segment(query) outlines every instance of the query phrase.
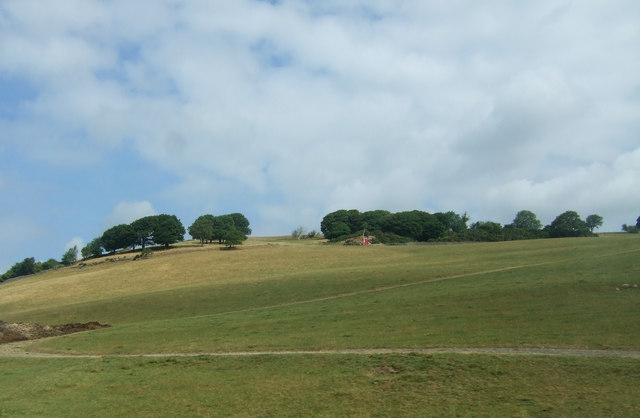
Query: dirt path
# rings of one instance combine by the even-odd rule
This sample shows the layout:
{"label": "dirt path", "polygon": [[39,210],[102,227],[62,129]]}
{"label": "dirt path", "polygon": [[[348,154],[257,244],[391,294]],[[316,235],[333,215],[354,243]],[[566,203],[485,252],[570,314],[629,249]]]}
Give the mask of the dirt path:
{"label": "dirt path", "polygon": [[156,353],[96,355],[82,354],[46,353],[29,351],[30,341],[25,341],[0,345],[0,358],[98,358],[112,357],[127,358],[135,358],[140,357],[149,358],[188,357],[210,356],[217,357],[238,357],[261,356],[332,355],[377,355],[400,354],[465,354],[505,355],[583,357],[640,358],[640,351],[618,350],[613,349],[607,350],[560,348],[524,348],[502,347],[446,347],[424,348],[376,348],[313,350],[290,350],[256,351],[208,352],[186,353]]}

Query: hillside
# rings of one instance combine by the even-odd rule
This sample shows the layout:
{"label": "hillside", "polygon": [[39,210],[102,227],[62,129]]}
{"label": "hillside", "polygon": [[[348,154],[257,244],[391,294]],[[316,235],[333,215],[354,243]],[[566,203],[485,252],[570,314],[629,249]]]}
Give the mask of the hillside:
{"label": "hillside", "polygon": [[[0,320],[52,324],[98,322],[112,327],[31,342],[21,349],[34,352],[96,355],[129,369],[133,359],[111,357],[123,355],[204,355],[193,360],[206,369],[219,366],[228,379],[247,380],[265,401],[251,401],[253,414],[263,407],[277,415],[292,415],[291,402],[332,409],[343,402],[329,394],[344,390],[351,406],[343,411],[375,413],[403,403],[408,415],[425,407],[423,398],[403,384],[403,378],[432,383],[441,378],[442,386],[429,386],[435,398],[469,408],[468,402],[445,394],[447,367],[468,377],[454,384],[465,393],[494,382],[491,366],[512,381],[477,401],[488,402],[496,413],[540,412],[542,403],[553,405],[556,411],[575,412],[577,405],[555,398],[553,392],[535,391],[536,402],[524,405],[507,392],[528,375],[544,380],[539,371],[548,370],[569,399],[590,388],[585,379],[608,384],[611,390],[619,390],[620,412],[637,410],[638,358],[640,327],[638,322],[640,290],[633,285],[640,283],[640,238],[630,234],[605,234],[601,237],[451,245],[359,246],[326,245],[321,241],[299,241],[283,238],[252,238],[237,251],[220,251],[218,247],[187,243],[168,251],[156,251],[151,258],[134,260],[132,253],[29,277],[0,286]],[[141,371],[144,380],[163,370],[171,372],[162,389],[151,383],[155,394],[185,389],[203,378],[185,359],[164,363],[146,363]],[[376,401],[364,395],[363,375],[396,389]],[[106,365],[97,366],[121,388],[129,387],[128,378]],[[191,401],[208,411],[215,411],[204,393],[192,387]],[[228,413],[247,398],[230,384]],[[602,404],[609,391],[587,402],[594,414],[608,411]],[[289,388],[291,392],[275,394],[258,382],[262,379]],[[215,359],[212,354],[261,353],[257,358]],[[564,350],[569,359],[541,356],[540,347]],[[99,381],[84,375],[91,392],[103,396]],[[588,366],[576,357],[579,353],[601,353]],[[496,356],[519,351],[523,357],[519,364]],[[270,357],[268,353],[297,352],[298,360]],[[631,359],[608,359],[607,350],[630,354]],[[606,377],[614,370],[626,370],[614,385]],[[47,363],[55,360],[25,359],[21,367]],[[337,357],[309,357],[300,353],[334,353]],[[341,371],[353,377],[353,385],[337,377]],[[72,367],[81,359],[56,360]],[[464,349],[484,355],[464,357]],[[291,379],[298,382],[300,390],[290,388]],[[9,387],[0,383],[0,392],[10,393]],[[15,410],[0,406],[0,411],[9,414]],[[55,376],[45,371],[44,381]],[[574,375],[576,363],[583,372]]]}

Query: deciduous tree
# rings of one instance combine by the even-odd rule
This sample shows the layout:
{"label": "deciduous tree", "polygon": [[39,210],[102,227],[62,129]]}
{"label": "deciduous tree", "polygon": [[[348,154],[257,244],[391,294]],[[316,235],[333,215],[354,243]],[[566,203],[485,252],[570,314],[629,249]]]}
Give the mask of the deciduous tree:
{"label": "deciduous tree", "polygon": [[68,266],[76,262],[77,261],[78,251],[77,246],[74,245],[73,247],[68,249],[62,256],[61,261],[63,265]]}
{"label": "deciduous tree", "polygon": [[603,222],[603,217],[599,215],[595,214],[594,214],[587,216],[586,221],[587,226],[593,234],[593,230],[602,226]]}
{"label": "deciduous tree", "polygon": [[162,244],[168,249],[169,245],[184,240],[185,229],[180,220],[174,215],[161,214],[163,215],[157,215],[158,221],[153,232],[153,241],[157,244]]}
{"label": "deciduous tree", "polygon": [[586,222],[582,220],[577,212],[573,211],[567,211],[557,216],[551,224],[547,227],[550,237],[554,238],[563,237],[584,237],[592,235]]}
{"label": "deciduous tree", "polygon": [[516,215],[511,225],[515,228],[523,229],[532,231],[536,231],[542,228],[542,223],[537,217],[535,213],[527,210],[520,210]]}
{"label": "deciduous tree", "polygon": [[94,238],[91,242],[81,249],[81,254],[84,259],[95,257],[99,257],[102,255],[101,238]]}
{"label": "deciduous tree", "polygon": [[192,238],[200,240],[201,244],[214,239],[214,226],[215,220],[213,215],[207,214],[208,215],[203,215],[197,218],[194,222],[189,228],[188,231]]}
{"label": "deciduous tree", "polygon": [[117,250],[128,247],[133,246],[136,240],[136,236],[131,226],[126,224],[121,224],[110,228],[103,232],[103,234],[100,240],[101,244],[105,251],[111,253],[115,253]]}

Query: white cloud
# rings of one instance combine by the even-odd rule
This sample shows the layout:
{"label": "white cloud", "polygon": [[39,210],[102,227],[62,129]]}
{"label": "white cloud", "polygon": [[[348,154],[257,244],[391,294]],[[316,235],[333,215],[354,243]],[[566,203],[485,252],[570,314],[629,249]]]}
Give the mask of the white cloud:
{"label": "white cloud", "polygon": [[111,213],[105,217],[102,223],[106,229],[107,228],[121,224],[128,224],[140,218],[157,214],[151,203],[147,201],[140,201],[138,202],[121,202],[116,205]]}
{"label": "white cloud", "polygon": [[[166,186],[162,197],[179,205],[189,203],[204,213],[239,202],[250,202],[261,219],[251,220],[255,230],[288,232],[302,222],[310,229],[326,211],[342,208],[405,210],[410,209],[471,211],[479,218],[510,221],[519,209],[538,210],[540,217],[552,217],[564,210],[603,212],[607,228],[634,218],[630,188],[637,186],[638,169],[634,167],[640,109],[640,62],[635,50],[640,42],[638,3],[622,0],[598,4],[548,1],[502,4],[373,1],[309,2],[290,0],[273,5],[257,1],[199,2],[61,1],[53,5],[23,0],[2,3],[0,18],[0,73],[18,74],[38,89],[37,97],[22,106],[24,119],[3,121],[3,138],[34,158],[71,167],[99,165],[102,155],[126,141],[144,158],[178,178]],[[150,202],[120,202],[102,223],[106,227],[155,213]]]}

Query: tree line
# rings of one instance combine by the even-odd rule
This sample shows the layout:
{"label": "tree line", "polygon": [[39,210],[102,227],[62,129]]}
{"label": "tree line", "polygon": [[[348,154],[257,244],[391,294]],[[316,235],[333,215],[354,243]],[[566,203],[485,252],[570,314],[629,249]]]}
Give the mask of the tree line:
{"label": "tree line", "polygon": [[452,211],[432,213],[416,210],[393,213],[383,210],[361,212],[355,209],[347,210],[342,209],[325,215],[321,223],[321,231],[327,239],[336,241],[362,235],[372,237],[371,242],[390,243],[440,241],[494,241],[565,237],[579,237],[594,236],[593,230],[603,225],[603,218],[598,214],[589,215],[584,221],[576,211],[567,211],[557,216],[551,224],[544,227],[533,212],[526,210],[518,211],[512,223],[505,225],[490,221],[481,221],[467,225],[469,218],[466,213],[459,214]]}
{"label": "tree line", "polygon": [[622,227],[622,231],[630,233],[638,233],[640,230],[640,216],[639,216],[636,221],[636,225],[631,225],[623,224]]}
{"label": "tree line", "polygon": [[[162,214],[143,217],[136,220],[129,224],[119,224],[108,229],[99,237],[95,238],[79,251],[83,259],[96,258],[106,254],[114,254],[119,250],[140,247],[144,250],[147,246],[156,245],[163,245],[166,249],[172,244],[183,240],[186,231],[182,223],[175,215]],[[230,214],[217,216],[211,215],[201,215],[189,228],[189,234],[195,239],[200,240],[202,244],[215,241],[230,247],[240,244],[251,234],[250,224],[247,218],[239,212]],[[77,261],[79,249],[75,246],[64,252],[60,262],[52,258],[45,262],[36,262],[34,257],[25,258],[22,262],[15,263],[7,272],[0,276],[0,282],[16,277],[33,274],[43,271],[73,264]]]}

